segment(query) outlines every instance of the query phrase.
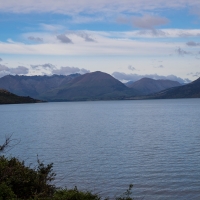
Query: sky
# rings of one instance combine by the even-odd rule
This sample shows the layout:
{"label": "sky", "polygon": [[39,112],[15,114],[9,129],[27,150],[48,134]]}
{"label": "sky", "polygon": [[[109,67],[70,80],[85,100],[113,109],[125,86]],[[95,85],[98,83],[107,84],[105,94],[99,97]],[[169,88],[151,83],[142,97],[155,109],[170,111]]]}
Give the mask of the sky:
{"label": "sky", "polygon": [[100,71],[108,73],[123,82],[138,80],[143,77],[148,77],[156,79],[167,79],[174,80],[184,83],[192,81],[200,77],[200,0],[194,0],[108,0],[81,0],[77,1],[65,0],[0,0],[0,77],[10,74],[25,75],[44,75],[61,74],[66,75],[74,73],[79,73],[83,74],[89,72]]}

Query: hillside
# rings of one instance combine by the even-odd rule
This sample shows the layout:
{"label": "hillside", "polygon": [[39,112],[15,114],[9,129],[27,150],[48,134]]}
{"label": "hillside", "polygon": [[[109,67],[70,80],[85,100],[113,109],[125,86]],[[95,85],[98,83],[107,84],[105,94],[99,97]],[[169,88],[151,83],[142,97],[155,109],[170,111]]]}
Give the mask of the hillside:
{"label": "hillside", "polygon": [[130,96],[134,96],[139,93],[133,89],[130,89],[127,87],[122,83],[114,78],[110,75],[102,72],[96,71],[98,72],[88,73],[80,76],[76,78],[69,82],[66,86],[62,88],[58,88],[54,90],[49,91],[41,96],[43,97],[41,98],[51,101],[66,101],[87,100],[100,100],[119,99],[123,99],[126,97]]}
{"label": "hillside", "polygon": [[40,99],[40,95],[45,92],[65,85],[69,82],[76,77],[80,76],[80,74],[71,74],[73,75],[65,76],[61,75],[45,76],[16,76],[8,75],[1,78],[0,79],[0,88],[2,88],[17,95],[24,96],[29,96],[33,98],[37,98]]}
{"label": "hillside", "polygon": [[136,90],[140,91],[141,95],[146,95],[156,93],[166,89],[174,87],[181,86],[181,84],[180,83],[176,81],[166,80],[156,80],[149,78],[143,78],[133,83],[128,85],[128,87],[129,87]]}
{"label": "hillside", "polygon": [[28,97],[26,97],[18,96],[7,91],[2,89],[0,89],[0,104],[13,104],[28,103],[38,103],[43,101],[36,100],[32,98]]}
{"label": "hillside", "polygon": [[198,78],[198,79],[190,83],[185,85],[172,88],[167,89],[162,91],[155,94],[145,96],[141,96],[130,98],[131,99],[167,99],[184,98],[200,98],[200,78]]}

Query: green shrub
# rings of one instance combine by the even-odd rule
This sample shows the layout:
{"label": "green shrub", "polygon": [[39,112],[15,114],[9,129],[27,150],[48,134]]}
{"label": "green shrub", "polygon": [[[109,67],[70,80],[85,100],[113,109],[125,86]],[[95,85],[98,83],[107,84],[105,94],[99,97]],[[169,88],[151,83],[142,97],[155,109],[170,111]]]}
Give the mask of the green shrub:
{"label": "green shrub", "polygon": [[98,200],[102,199],[96,194],[92,194],[91,192],[85,191],[87,192],[79,191],[76,186],[75,188],[70,190],[64,189],[57,190],[54,195],[54,200]]}
{"label": "green shrub", "polygon": [[[25,166],[25,163],[14,157],[8,158],[4,156],[0,156],[0,200],[25,200],[23,199],[30,200],[99,200],[103,199],[98,195],[87,191],[81,191],[76,188],[70,190],[66,189],[59,189],[55,187],[56,186],[50,183],[55,179],[56,174],[52,172],[53,164],[44,165],[44,163],[40,162],[38,158],[37,163],[37,167],[33,168]],[[128,190],[119,197],[116,197],[116,200],[134,200],[130,196],[133,185],[130,185]],[[0,153],[4,151],[8,146],[11,140],[11,136],[6,138],[6,140],[4,144],[0,146]],[[110,200],[107,198],[103,200]]]}
{"label": "green shrub", "polygon": [[55,186],[50,184],[50,182],[54,180],[55,176],[55,175],[52,171],[53,164],[50,164],[46,166],[38,160],[38,165],[35,169],[25,166],[24,162],[19,161],[17,158],[7,158],[3,156],[0,156],[0,184],[3,187],[0,194],[1,194],[0,198],[3,198],[4,192],[5,194],[7,190],[9,194],[13,193],[18,198],[25,199],[43,197],[52,197],[55,191]]}
{"label": "green shrub", "polygon": [[1,183],[0,186],[0,200],[2,200],[15,199],[16,197],[16,196],[10,187],[5,184],[6,183]]}

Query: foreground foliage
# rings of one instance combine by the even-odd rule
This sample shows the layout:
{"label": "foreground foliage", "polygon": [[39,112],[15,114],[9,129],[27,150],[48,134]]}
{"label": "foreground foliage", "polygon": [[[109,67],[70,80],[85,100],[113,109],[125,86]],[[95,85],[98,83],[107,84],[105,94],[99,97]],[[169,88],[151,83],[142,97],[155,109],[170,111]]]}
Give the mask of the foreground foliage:
{"label": "foreground foliage", "polygon": [[[0,156],[0,200],[25,200],[23,199],[32,200],[104,200],[97,194],[93,194],[88,191],[81,191],[76,188],[70,190],[58,188],[52,183],[56,175],[53,171],[53,163],[46,165],[37,158],[37,166],[33,168],[30,166],[26,166],[24,162],[14,157],[9,158],[4,156]],[[121,196],[114,199],[118,200],[133,200],[130,196],[133,185],[130,185],[128,190]],[[0,148],[0,153],[2,153],[8,146],[10,142],[10,137],[8,137],[5,142]],[[108,200],[109,198],[104,199]]]}

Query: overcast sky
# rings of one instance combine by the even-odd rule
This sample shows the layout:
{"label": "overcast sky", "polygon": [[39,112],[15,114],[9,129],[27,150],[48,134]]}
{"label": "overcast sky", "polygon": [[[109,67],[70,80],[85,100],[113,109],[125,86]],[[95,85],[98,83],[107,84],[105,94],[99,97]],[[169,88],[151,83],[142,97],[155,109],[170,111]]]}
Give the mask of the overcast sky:
{"label": "overcast sky", "polygon": [[0,0],[0,76],[8,74],[22,74],[26,75],[57,74],[84,73],[96,71],[101,71],[106,72],[121,80],[126,81],[140,77],[146,76],[156,78],[165,78],[182,81],[196,80],[200,75],[200,0],[194,0],[119,0],[83,0],[79,1],[63,0]]}

